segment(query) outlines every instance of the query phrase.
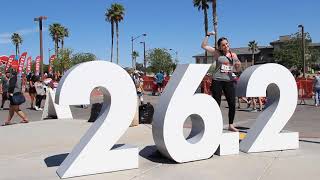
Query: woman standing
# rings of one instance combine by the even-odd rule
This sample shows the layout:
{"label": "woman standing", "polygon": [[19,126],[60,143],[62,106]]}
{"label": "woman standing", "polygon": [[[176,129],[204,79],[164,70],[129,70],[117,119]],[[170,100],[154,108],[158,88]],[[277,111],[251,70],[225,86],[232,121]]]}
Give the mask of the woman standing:
{"label": "woman standing", "polygon": [[9,81],[9,87],[8,91],[10,103],[9,113],[7,121],[5,121],[4,125],[10,125],[11,123],[12,118],[14,115],[14,113],[18,113],[16,114],[21,117],[22,121],[19,122],[22,123],[28,123],[28,120],[25,114],[20,110],[19,105],[21,104],[16,104],[13,100],[13,96],[19,95],[23,96],[22,91],[22,81],[21,77],[18,77],[16,72],[12,72],[12,76]]}
{"label": "woman standing", "polygon": [[46,94],[45,86],[43,82],[40,78],[40,76],[37,76],[34,84],[36,91],[36,103],[35,107],[36,111],[42,111],[41,105],[42,101]]}
{"label": "woman standing", "polygon": [[229,126],[228,130],[236,132],[240,131],[233,125],[235,114],[235,90],[234,81],[235,77],[234,70],[234,65],[240,63],[236,54],[231,52],[228,39],[224,37],[222,37],[217,41],[218,47],[217,51],[215,48],[208,45],[208,40],[210,36],[215,34],[214,32],[210,32],[205,38],[202,43],[201,47],[208,52],[213,54],[213,57],[216,62],[216,67],[215,71],[213,75],[212,86],[212,95],[220,107],[221,101],[221,96],[223,92],[227,100],[229,111],[228,115],[229,119]]}
{"label": "woman standing", "polygon": [[35,75],[30,73],[27,78],[29,90],[30,100],[31,100],[30,109],[35,109],[34,104],[35,99],[36,95],[36,90],[34,85],[35,81]]}

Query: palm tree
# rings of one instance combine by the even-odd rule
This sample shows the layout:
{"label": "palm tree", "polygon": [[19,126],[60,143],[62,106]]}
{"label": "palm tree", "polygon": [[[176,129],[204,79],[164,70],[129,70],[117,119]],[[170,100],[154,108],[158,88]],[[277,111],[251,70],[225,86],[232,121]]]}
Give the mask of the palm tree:
{"label": "palm tree", "polygon": [[111,6],[109,9],[108,8],[105,14],[105,19],[106,21],[111,23],[111,37],[112,35],[111,42],[111,57],[110,61],[113,62],[113,53],[114,37],[114,19],[115,15],[113,10]]}
{"label": "palm tree", "polygon": [[13,33],[11,37],[11,40],[14,45],[15,45],[16,51],[16,56],[18,56],[19,52],[19,44],[22,44],[23,40],[21,36],[17,33]]}
{"label": "palm tree", "polygon": [[113,3],[115,4],[112,4],[110,8],[109,8],[105,14],[106,16],[106,20],[110,22],[111,23],[112,39],[112,44],[111,57],[112,59],[113,51],[113,44],[114,28],[114,24],[116,25],[116,29],[117,45],[117,64],[119,64],[119,24],[124,18],[124,14],[125,10],[123,6],[123,5],[117,3]]}
{"label": "palm tree", "polygon": [[218,34],[218,30],[217,25],[218,25],[217,16],[217,12],[216,8],[217,10],[216,4],[217,6],[217,0],[208,0],[208,2],[212,2],[212,9],[213,21],[213,25],[215,33],[215,42],[214,40],[215,44],[215,48],[217,48],[217,39],[218,35],[216,34]]}
{"label": "palm tree", "polygon": [[49,26],[49,31],[52,38],[55,44],[55,54],[57,58],[58,56],[58,47],[59,49],[58,45],[59,41],[63,35],[64,28],[61,24],[57,23],[53,23],[53,24]]}
{"label": "palm tree", "polygon": [[[193,4],[195,8],[196,6],[200,12],[200,10],[203,10],[204,16],[205,34],[206,36],[208,32],[208,15],[207,11],[209,7],[208,2],[207,0],[193,0]],[[205,50],[205,59],[207,62],[207,53]]]}
{"label": "palm tree", "polygon": [[139,53],[137,51],[133,51],[132,56],[134,60],[134,66],[136,69],[136,58],[139,57]]}
{"label": "palm tree", "polygon": [[115,16],[114,23],[115,21],[116,27],[116,31],[117,43],[116,41],[117,45],[117,64],[119,64],[119,28],[118,26],[120,22],[124,19],[124,14],[125,10],[123,6],[120,4],[115,3],[112,5],[114,10]]}
{"label": "palm tree", "polygon": [[249,51],[253,52],[252,53],[252,64],[253,66],[255,62],[254,57],[255,52],[258,51],[258,44],[254,39],[253,41],[249,41],[248,48],[249,46]]}
{"label": "palm tree", "polygon": [[63,51],[64,47],[64,38],[69,37],[69,32],[68,28],[62,27],[63,28],[62,35],[60,38],[61,40],[61,48]]}

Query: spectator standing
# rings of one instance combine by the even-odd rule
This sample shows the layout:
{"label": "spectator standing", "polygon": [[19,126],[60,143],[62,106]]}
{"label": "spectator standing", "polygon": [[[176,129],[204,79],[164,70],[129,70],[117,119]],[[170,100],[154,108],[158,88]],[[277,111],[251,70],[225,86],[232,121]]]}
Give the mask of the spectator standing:
{"label": "spectator standing", "polygon": [[41,103],[46,93],[45,92],[45,87],[44,83],[40,80],[40,76],[37,76],[36,81],[34,84],[36,91],[36,101],[35,110],[39,111],[44,110],[41,107]]}
{"label": "spectator standing", "polygon": [[320,71],[318,71],[316,76],[315,77],[313,84],[314,84],[315,102],[315,106],[319,106],[320,104]]}
{"label": "spectator standing", "polygon": [[162,93],[163,89],[164,74],[164,71],[160,70],[162,71],[158,72],[155,76],[155,78],[157,85],[157,90],[159,95]]}
{"label": "spectator standing", "polygon": [[3,110],[4,105],[6,100],[8,100],[9,96],[8,98],[9,83],[10,77],[10,72],[6,72],[5,74],[6,75],[1,78],[2,80],[1,79],[2,91],[2,100],[0,109]]}

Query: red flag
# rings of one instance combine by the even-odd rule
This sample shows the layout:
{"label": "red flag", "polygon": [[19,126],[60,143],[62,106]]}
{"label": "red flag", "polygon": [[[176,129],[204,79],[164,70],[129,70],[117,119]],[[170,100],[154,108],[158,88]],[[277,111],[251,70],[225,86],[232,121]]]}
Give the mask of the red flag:
{"label": "red flag", "polygon": [[24,65],[27,54],[27,52],[26,52],[22,53],[22,55],[20,57],[19,61],[18,74],[22,73],[22,72]]}
{"label": "red flag", "polygon": [[17,71],[19,67],[19,63],[18,60],[13,60],[11,64],[11,67]]}
{"label": "red flag", "polygon": [[35,73],[37,75],[41,74],[40,73],[40,56],[37,56],[35,62],[36,62]]}
{"label": "red flag", "polygon": [[28,57],[27,62],[26,74],[29,74],[31,70],[31,65],[32,57],[30,57],[32,56]]}
{"label": "red flag", "polygon": [[52,55],[49,60],[50,64],[49,62],[49,69],[48,70],[49,74],[52,74],[53,72],[52,73],[53,69],[52,70],[54,59],[57,57],[54,55]]}
{"label": "red flag", "polygon": [[7,64],[7,62],[9,58],[9,57],[5,55],[1,55],[0,57],[0,61],[5,64],[6,62]]}
{"label": "red flag", "polygon": [[15,55],[11,55],[9,58],[5,68],[6,72],[7,71],[11,65],[15,57]]}

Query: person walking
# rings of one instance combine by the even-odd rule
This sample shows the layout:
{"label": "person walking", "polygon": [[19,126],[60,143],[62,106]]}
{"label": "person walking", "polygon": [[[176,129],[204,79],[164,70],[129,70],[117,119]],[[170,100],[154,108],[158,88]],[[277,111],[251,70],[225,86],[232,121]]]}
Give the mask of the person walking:
{"label": "person walking", "polygon": [[208,45],[208,40],[210,36],[215,34],[215,32],[211,32],[206,35],[203,41],[201,47],[208,52],[213,54],[213,57],[216,62],[216,68],[213,75],[212,84],[212,96],[220,107],[222,92],[223,92],[227,100],[229,111],[228,115],[229,121],[229,125],[228,130],[236,132],[240,131],[233,125],[235,114],[235,91],[234,80],[236,76],[234,73],[234,66],[237,62],[238,65],[240,62],[236,54],[231,52],[228,39],[224,37],[220,38],[217,43],[218,45],[218,50]]}
{"label": "person walking", "polygon": [[0,110],[4,110],[3,109],[5,102],[6,101],[9,99],[8,96],[9,82],[10,76],[10,72],[6,72],[5,74],[6,75],[2,77],[2,100]]}
{"label": "person walking", "polygon": [[[20,76],[17,76],[17,74],[14,70],[12,73],[12,76],[9,81],[9,86],[8,91],[10,103],[9,114],[7,119],[3,125],[10,125],[11,123],[12,118],[14,115],[15,112],[22,120],[21,119],[20,123],[27,123],[29,122],[26,115],[21,110],[19,106],[22,104],[15,102],[14,98],[16,98],[13,96],[19,96],[23,98],[22,87],[22,80]],[[22,101],[21,103],[23,103]]]}
{"label": "person walking", "polygon": [[316,76],[315,77],[313,84],[314,84],[315,102],[315,106],[317,106],[315,107],[320,106],[320,71],[318,71]]}

